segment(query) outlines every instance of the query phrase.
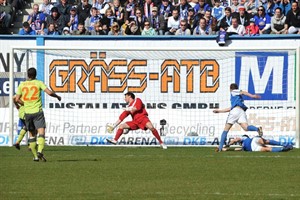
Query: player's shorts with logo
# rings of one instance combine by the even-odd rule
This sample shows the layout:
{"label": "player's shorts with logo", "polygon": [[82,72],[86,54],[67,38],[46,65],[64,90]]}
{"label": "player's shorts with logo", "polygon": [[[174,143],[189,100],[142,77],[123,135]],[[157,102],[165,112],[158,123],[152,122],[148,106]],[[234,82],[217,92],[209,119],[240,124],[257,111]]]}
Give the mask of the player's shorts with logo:
{"label": "player's shorts with logo", "polygon": [[44,115],[43,111],[39,111],[41,112],[30,114],[25,114],[25,118],[26,126],[27,127],[29,131],[33,131],[40,128],[46,128],[46,124]]}
{"label": "player's shorts with logo", "polygon": [[230,124],[241,123],[247,123],[247,117],[245,112],[242,108],[238,107],[234,107],[229,113],[228,117],[227,118],[226,123]]}

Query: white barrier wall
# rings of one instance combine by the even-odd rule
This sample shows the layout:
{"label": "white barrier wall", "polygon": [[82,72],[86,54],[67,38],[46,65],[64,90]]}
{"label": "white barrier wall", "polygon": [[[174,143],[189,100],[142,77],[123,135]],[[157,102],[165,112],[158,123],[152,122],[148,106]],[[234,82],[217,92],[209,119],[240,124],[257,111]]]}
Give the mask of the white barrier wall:
{"label": "white barrier wall", "polygon": [[[284,54],[269,54],[265,56],[271,64],[264,64],[262,73],[253,76],[254,69],[249,69],[247,73],[238,77],[237,68],[247,66],[250,61],[249,56],[259,56],[261,52],[255,50],[237,60],[234,51],[233,56],[228,57],[221,51],[207,56],[212,62],[208,63],[203,72],[196,67],[192,67],[194,79],[191,87],[186,65],[181,63],[195,61],[196,65],[201,68],[202,59],[197,59],[197,51],[192,52],[180,51],[184,48],[196,49],[206,47],[227,48],[229,47],[219,47],[214,40],[127,40],[68,40],[64,41],[50,40],[44,40],[46,47],[66,46],[99,48],[98,53],[103,52],[102,49],[117,48],[124,49],[134,47],[160,49],[178,49],[178,55],[173,51],[166,50],[158,53],[145,51],[135,51],[130,56],[121,51],[107,51],[105,62],[107,66],[115,60],[122,60],[126,63],[119,68],[111,67],[110,73],[115,70],[119,70],[117,74],[124,74],[127,85],[116,92],[110,89],[117,84],[112,82],[104,90],[102,82],[95,84],[95,91],[87,91],[92,94],[88,99],[80,84],[75,84],[74,91],[70,91],[70,86],[66,89],[62,80],[58,78],[58,74],[67,72],[71,76],[69,64],[55,65],[55,58],[49,56],[45,58],[44,78],[51,88],[61,93],[63,100],[58,104],[52,99],[45,97],[45,112],[47,123],[47,135],[46,139],[48,145],[108,145],[105,139],[114,137],[105,130],[106,123],[115,121],[121,112],[124,103],[122,94],[130,88],[142,88],[143,85],[139,82],[134,81],[136,74],[128,70],[130,64],[136,59],[140,68],[132,68],[140,75],[147,77],[147,85],[143,88],[143,92],[137,94],[146,104],[150,118],[156,127],[160,130],[159,119],[166,119],[168,123],[164,128],[163,139],[168,145],[181,146],[194,146],[217,145],[219,136],[226,120],[227,114],[217,116],[211,112],[215,108],[222,108],[230,106],[228,87],[231,82],[239,81],[241,89],[246,88],[252,92],[261,90],[262,99],[256,102],[249,100],[246,104],[251,108],[247,111],[249,123],[263,126],[267,137],[279,140],[286,143],[295,143],[296,124],[295,109],[295,82],[287,80],[295,80],[295,68],[288,67],[286,62],[293,62],[294,57],[290,55],[287,50]],[[11,88],[8,84],[7,73],[8,60],[11,46],[35,46],[36,40],[24,41],[20,42],[8,41],[0,41],[1,46],[0,83],[0,146],[8,146],[11,142],[9,138],[8,93]],[[232,40],[229,46],[238,48],[244,46],[251,48],[266,46],[275,48],[288,47],[299,47],[299,41],[294,39],[278,40]],[[119,141],[121,145],[134,145],[153,146],[158,144],[150,132],[136,131],[124,136]],[[26,71],[25,56],[21,54],[15,54],[15,64],[17,71]],[[81,78],[83,71],[89,77],[92,70],[91,62],[96,59],[88,59],[84,61],[91,71],[83,70],[83,67],[76,68],[76,80]],[[174,71],[163,71],[163,65],[167,66],[178,62],[178,83],[175,79]],[[233,137],[244,133],[239,127],[235,126],[228,136]],[[270,77],[274,77],[274,73],[280,74],[280,70],[287,70],[269,84]],[[66,64],[72,60],[78,60],[77,57],[65,55]],[[17,113],[15,109],[15,133],[17,125]],[[207,77],[204,88],[201,76]],[[106,68],[101,66],[97,75]],[[15,88],[21,80],[16,78]],[[36,60],[30,65],[39,65]],[[168,56],[177,58],[170,61]],[[168,83],[168,77],[172,79],[172,83]],[[79,117],[71,120],[71,115]],[[259,80],[262,84],[254,85]],[[166,84],[164,91],[163,84],[164,80]],[[174,90],[176,83],[178,91]],[[264,82],[263,73],[266,77]],[[15,134],[13,140],[18,136]],[[215,84],[214,79],[219,83]],[[276,87],[279,91],[274,91]]]}

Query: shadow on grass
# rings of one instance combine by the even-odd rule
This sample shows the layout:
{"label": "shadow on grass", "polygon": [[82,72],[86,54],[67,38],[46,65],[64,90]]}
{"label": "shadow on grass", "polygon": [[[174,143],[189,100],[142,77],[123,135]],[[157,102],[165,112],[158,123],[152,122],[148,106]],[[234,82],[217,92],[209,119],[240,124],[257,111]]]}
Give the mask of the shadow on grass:
{"label": "shadow on grass", "polygon": [[93,162],[98,162],[103,160],[99,159],[65,159],[63,160],[58,160],[55,162],[84,162],[88,161]]}

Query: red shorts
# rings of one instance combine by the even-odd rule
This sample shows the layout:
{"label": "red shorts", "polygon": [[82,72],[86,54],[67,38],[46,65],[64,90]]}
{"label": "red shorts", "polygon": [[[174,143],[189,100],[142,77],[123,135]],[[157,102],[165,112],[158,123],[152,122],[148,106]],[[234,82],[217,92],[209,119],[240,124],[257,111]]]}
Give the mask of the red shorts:
{"label": "red shorts", "polygon": [[136,130],[138,129],[147,130],[146,125],[149,121],[150,122],[149,118],[147,117],[143,117],[143,118],[133,121],[126,122],[126,123],[130,128],[130,130]]}

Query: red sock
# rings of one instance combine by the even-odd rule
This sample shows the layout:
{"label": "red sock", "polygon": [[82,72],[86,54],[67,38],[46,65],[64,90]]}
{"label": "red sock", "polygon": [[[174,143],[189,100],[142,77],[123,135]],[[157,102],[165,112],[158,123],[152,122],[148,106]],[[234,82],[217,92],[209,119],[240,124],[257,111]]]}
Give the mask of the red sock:
{"label": "red sock", "polygon": [[161,145],[163,143],[159,135],[157,130],[154,128],[151,130],[152,133],[156,138],[159,142]]}
{"label": "red sock", "polygon": [[118,140],[121,136],[123,133],[123,129],[118,129],[117,131],[114,139],[117,141],[118,141]]}

